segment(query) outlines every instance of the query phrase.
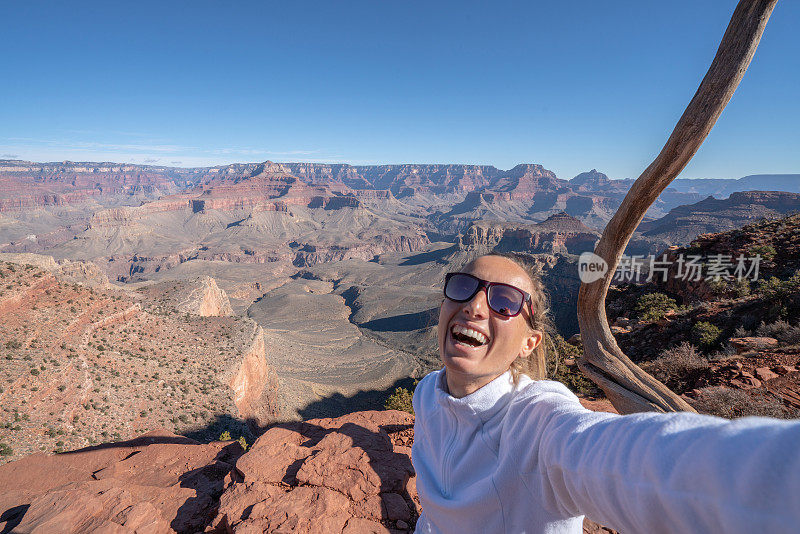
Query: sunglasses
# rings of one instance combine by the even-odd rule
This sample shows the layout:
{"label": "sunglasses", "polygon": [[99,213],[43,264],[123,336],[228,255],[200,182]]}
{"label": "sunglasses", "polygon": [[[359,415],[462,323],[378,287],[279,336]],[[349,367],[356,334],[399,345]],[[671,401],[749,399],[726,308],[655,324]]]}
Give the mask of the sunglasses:
{"label": "sunglasses", "polygon": [[480,290],[485,288],[488,307],[497,314],[507,317],[517,316],[521,311],[524,304],[528,302],[531,319],[533,315],[530,294],[512,285],[496,282],[486,281],[469,274],[459,273],[446,273],[444,289],[444,296],[455,302],[466,302],[471,300]]}

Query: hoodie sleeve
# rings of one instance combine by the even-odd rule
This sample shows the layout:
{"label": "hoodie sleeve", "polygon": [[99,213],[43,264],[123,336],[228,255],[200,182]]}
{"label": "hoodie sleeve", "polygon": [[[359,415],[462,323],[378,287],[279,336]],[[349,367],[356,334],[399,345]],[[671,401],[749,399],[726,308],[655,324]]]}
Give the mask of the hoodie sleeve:
{"label": "hoodie sleeve", "polygon": [[714,417],[687,413],[618,415],[592,412],[581,407],[576,397],[561,384],[541,380],[531,385],[514,402],[506,430],[514,441],[505,452],[514,454],[520,463],[523,480],[534,498],[541,499],[551,511],[566,516],[584,515],[609,527],[625,532],[724,532],[728,533],[777,532],[797,532],[800,527],[800,422],[751,417],[732,421]]}

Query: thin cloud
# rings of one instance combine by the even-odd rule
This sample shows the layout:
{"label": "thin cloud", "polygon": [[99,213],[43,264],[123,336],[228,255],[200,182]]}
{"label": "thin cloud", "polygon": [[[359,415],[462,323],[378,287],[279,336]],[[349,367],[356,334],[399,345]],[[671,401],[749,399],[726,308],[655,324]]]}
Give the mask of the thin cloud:
{"label": "thin cloud", "polygon": [[143,162],[149,164],[166,164],[189,167],[203,167],[270,160],[288,162],[329,163],[354,163],[347,160],[340,154],[317,148],[301,148],[281,150],[246,146],[204,147],[155,142],[143,143],[110,143],[94,141],[70,140],[49,138],[39,139],[16,137],[0,137],[0,153],[4,152],[28,160],[41,162],[56,161],[110,162],[125,163]]}
{"label": "thin cloud", "polygon": [[115,130],[105,130],[103,131],[93,130],[67,129],[62,131],[69,134],[75,134],[87,136],[92,136],[99,137],[97,136],[117,135],[124,136],[145,138],[151,135],[146,133]]}
{"label": "thin cloud", "polygon": [[226,155],[236,154],[254,156],[309,156],[322,153],[322,150],[298,150],[278,151],[245,147],[228,147],[226,148],[218,148],[211,151],[213,154]]}

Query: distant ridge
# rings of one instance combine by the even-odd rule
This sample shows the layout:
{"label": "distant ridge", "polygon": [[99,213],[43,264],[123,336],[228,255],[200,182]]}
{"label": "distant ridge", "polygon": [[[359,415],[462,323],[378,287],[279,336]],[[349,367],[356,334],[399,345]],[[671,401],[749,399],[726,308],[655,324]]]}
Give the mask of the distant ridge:
{"label": "distant ridge", "polygon": [[800,193],[800,174],[759,174],[745,176],[738,179],[675,179],[668,188],[687,193],[695,193],[705,196],[713,196],[717,198],[726,198],[732,193],[751,190],[768,191],[782,191],[796,193]]}

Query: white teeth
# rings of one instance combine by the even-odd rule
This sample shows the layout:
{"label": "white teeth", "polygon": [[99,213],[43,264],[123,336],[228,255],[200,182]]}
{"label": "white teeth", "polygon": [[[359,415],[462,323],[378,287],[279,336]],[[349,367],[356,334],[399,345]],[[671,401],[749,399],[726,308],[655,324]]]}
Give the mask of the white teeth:
{"label": "white teeth", "polygon": [[471,338],[475,340],[480,344],[484,344],[489,340],[486,336],[479,332],[475,330],[458,325],[454,325],[452,329],[452,333],[457,333]]}

